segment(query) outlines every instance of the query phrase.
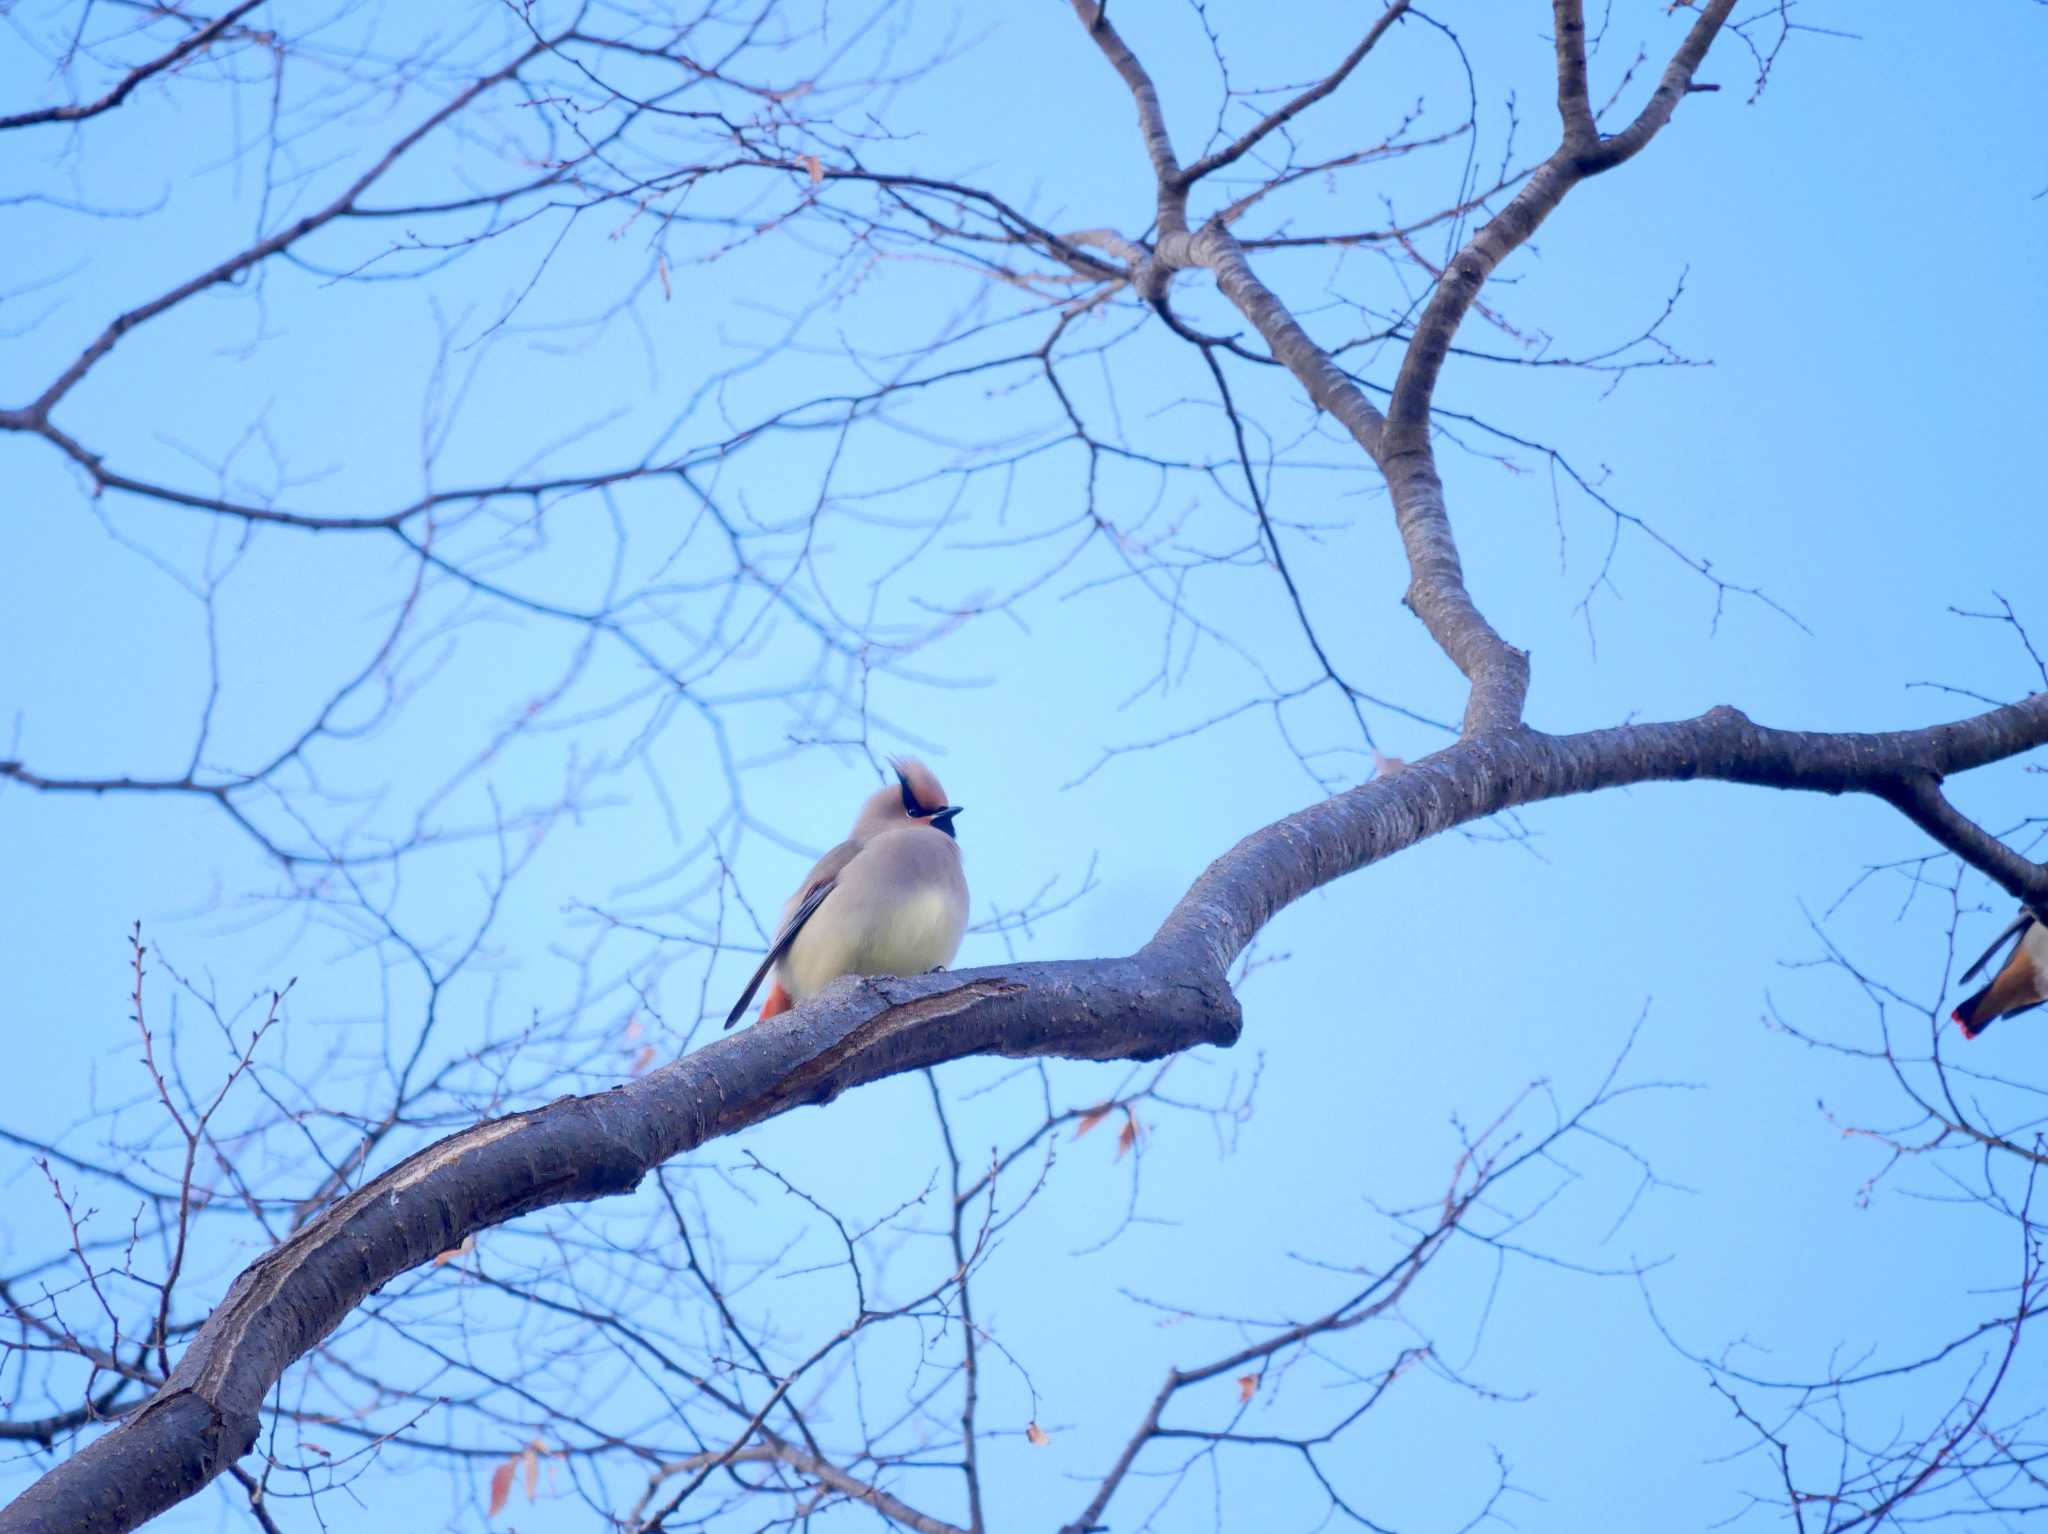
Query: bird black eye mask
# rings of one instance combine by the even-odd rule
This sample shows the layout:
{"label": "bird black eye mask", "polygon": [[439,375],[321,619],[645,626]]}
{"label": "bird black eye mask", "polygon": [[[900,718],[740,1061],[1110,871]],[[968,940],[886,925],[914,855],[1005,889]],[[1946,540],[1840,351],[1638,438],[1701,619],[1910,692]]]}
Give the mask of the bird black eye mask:
{"label": "bird black eye mask", "polygon": [[911,789],[906,776],[899,772],[898,774],[902,800],[906,814],[912,818],[920,818],[929,813],[920,806]]}

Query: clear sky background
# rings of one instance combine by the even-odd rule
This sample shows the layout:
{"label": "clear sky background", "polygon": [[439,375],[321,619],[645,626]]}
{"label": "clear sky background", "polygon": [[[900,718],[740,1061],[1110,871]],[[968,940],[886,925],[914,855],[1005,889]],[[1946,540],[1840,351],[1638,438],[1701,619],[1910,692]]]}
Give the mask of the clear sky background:
{"label": "clear sky background", "polygon": [[[1390,1318],[1263,1386],[1246,1430],[1298,1432],[1415,1342],[1437,1349],[1326,1461],[1355,1504],[1402,1531],[1461,1528],[1507,1464],[1516,1529],[1708,1527],[1776,1484],[1689,1349],[1783,1379],[1919,1357],[1994,1313],[2019,1266],[2012,1225],[1955,1196],[1983,1164],[1887,1155],[1845,1129],[1910,1121],[1889,1074],[1783,1031],[1876,1048],[1881,1017],[1921,1056],[1956,970],[2009,915],[2005,898],[1947,865],[1858,876],[1927,848],[1885,807],[1695,783],[1553,804],[1420,847],[1303,900],[1260,939],[1239,1047],[1177,1061],[1165,1089],[1229,1115],[1147,1108],[1137,1154],[1063,1135],[1044,1187],[986,1268],[976,1310],[1009,1356],[984,1382],[991,1526],[1046,1529],[1073,1515],[1172,1365],[1196,1366],[1252,1335],[1223,1317],[1302,1319],[1399,1248],[1389,1210],[1440,1197],[1465,1133],[1514,1105],[1528,1134],[1593,1092],[1634,1033],[1622,1081],[1653,1084],[1502,1196],[1527,1254],[1458,1245]],[[1695,366],[1595,375],[1453,358],[1438,401],[1559,451],[1638,525],[1616,523],[1537,452],[1460,425],[1443,467],[1475,599],[1534,665],[1530,722],[1558,731],[1735,706],[1780,727],[1884,729],[1936,721],[2043,685],[2012,628],[1956,614],[2005,599],[2048,640],[2048,559],[2039,486],[2048,11],[2005,0],[1957,9],[1805,5],[1795,34],[1754,102],[1748,51],[1724,39],[1670,128],[1636,163],[1580,189],[1497,281],[1460,341],[1502,354],[1588,355],[1626,341],[1684,291],[1658,334]],[[979,917],[1075,895],[1024,933],[970,935],[961,965],[1132,950],[1207,862],[1248,830],[1371,773],[1370,747],[1328,692],[1137,751],[1316,675],[1277,579],[1260,564],[1193,567],[1178,616],[1138,586],[1110,539],[1080,540],[1088,457],[1071,442],[970,477],[971,443],[1046,444],[1061,426],[1044,384],[1021,370],[918,397],[887,426],[762,439],[702,479],[736,515],[801,528],[832,477],[801,599],[920,644],[865,676],[869,744],[928,755],[955,800]],[[263,828],[298,845],[512,824],[364,877],[366,898],[440,961],[489,931],[437,1008],[426,1064],[454,1061],[475,1114],[598,1088],[716,1028],[758,940],[703,852],[714,834],[754,912],[770,914],[872,785],[852,670],[785,617],[717,629],[734,654],[684,707],[607,642],[557,695],[586,631],[438,584],[394,667],[404,706],[316,753],[328,801],[256,802]],[[140,329],[59,410],[61,425],[126,472],[336,515],[374,515],[434,489],[685,449],[862,378],[847,351],[912,353],[972,308],[972,275],[886,255],[841,292],[836,238],[789,230],[693,261],[789,200],[785,181],[709,186],[678,226],[613,210],[532,225],[450,263],[400,249],[426,226],[363,221]],[[0,1129],[95,1155],[109,1131],[167,1173],[129,1018],[128,924],[224,1008],[297,977],[260,1072],[293,1102],[356,1105],[419,1031],[425,987],[340,883],[296,886],[207,802],[0,790]],[[0,435],[0,751],[52,776],[178,776],[208,713],[203,762],[225,772],[267,761],[374,649],[411,577],[388,538],[260,530],[113,495],[95,501],[47,442]],[[338,77],[291,65],[278,92],[305,127],[269,151],[262,70],[154,83],[90,126],[12,135],[0,172],[0,404],[29,399],[110,319],[317,205],[446,91],[442,74],[395,91],[373,66],[331,121]],[[986,184],[1053,228],[1145,232],[1148,177],[1127,96],[1065,9],[1050,2],[837,34],[853,56],[947,57],[886,98],[868,162]],[[745,1298],[800,1353],[845,1321],[835,1237],[759,1186],[753,1155],[864,1225],[921,1194],[940,1157],[925,1083],[911,1078],[716,1144],[675,1172],[738,1270],[780,1262]],[[1240,367],[1231,380],[1285,457],[1269,488],[1318,633],[1361,688],[1429,719],[1459,715],[1458,679],[1399,602],[1406,571],[1376,476],[1280,382]],[[1103,435],[1224,467],[1212,477],[1109,464],[1096,504],[1145,551],[1241,549],[1248,523],[1207,376],[1156,324],[1062,375]],[[573,502],[534,533],[521,503],[449,528],[449,549],[535,601],[592,603],[617,569],[698,614],[727,567],[683,534],[698,507],[669,480]],[[1204,14],[1239,85],[1310,79],[1356,38],[1358,7],[1139,4],[1114,11],[1157,75],[1184,154],[1204,141],[1222,100]],[[1138,1479],[1112,1507],[1114,1529],[1318,1528],[1328,1504],[1292,1454],[1240,1449],[1185,1480]],[[1543,7],[1452,4],[1479,88],[1478,166],[1532,160],[1554,137]],[[1412,21],[1304,129],[1304,158],[1378,141],[1418,101],[1422,132],[1463,119],[1466,76],[1441,36]],[[478,1485],[397,1449],[326,1501],[327,1526],[481,1527]],[[1352,336],[1418,269],[1328,249],[1259,262],[1320,340]],[[1355,228],[1439,205],[1464,159],[1450,150],[1314,184],[1286,214],[1293,229]],[[403,57],[418,27],[443,28],[447,79],[504,58],[514,19],[455,6],[345,12],[320,45]],[[0,1146],[0,1271],[19,1275],[62,1247],[61,1214],[28,1152]],[[1038,1087],[998,1064],[939,1073],[974,1158],[1030,1130]],[[2017,1124],[2048,1077],[2038,1023],[2023,1019],[1966,1048],[1987,1111]],[[0,17],[0,109],[64,98],[34,41],[72,24],[47,3]],[[489,1309],[460,1263],[407,1282],[391,1318],[464,1314],[508,1355],[548,1344]],[[1991,1346],[1972,1344],[1943,1376],[1854,1401],[1861,1437],[1921,1432]],[[456,139],[428,141],[374,201],[439,196],[505,162]],[[1997,829],[2046,813],[2038,771],[2010,763],[1954,785],[1959,804]],[[1594,66],[1597,101],[1644,43],[1661,58],[1685,21],[1629,3]],[[649,1191],[530,1226],[626,1243],[658,1210]],[[1366,711],[1377,749],[1412,760],[1447,737],[1392,708]],[[562,1043],[493,1073],[465,1056],[574,1013]],[[509,1524],[532,1531],[598,1526],[568,1483]],[[178,1019],[193,1080],[218,1079],[218,1037],[187,995]],[[260,1246],[201,1251],[185,1299],[195,1313]],[[1127,1088],[1124,1068],[1056,1066],[1061,1109]],[[231,1487],[167,1516],[166,1530],[248,1526]],[[546,1242],[516,1230],[484,1236],[476,1262],[509,1276]],[[914,1211],[891,1249],[906,1293],[937,1257]],[[1241,329],[1201,278],[1180,280],[1181,312],[1205,330]],[[2048,1403],[2031,1344],[2005,1389],[2011,1413]],[[100,1233],[124,1228],[133,1200],[85,1180]],[[639,1296],[651,1322],[694,1334],[687,1295]],[[564,1433],[520,1407],[492,1450]],[[967,342],[965,356],[1031,348],[1042,324]],[[751,545],[779,580],[799,550],[795,531]],[[748,828],[733,827],[722,752],[743,766]],[[7,1374],[11,1416],[62,1409]],[[39,1461],[5,1449],[0,1496],[32,1479]],[[1185,1419],[1217,1425],[1236,1389],[1224,1380]],[[502,848],[526,860],[502,902],[490,895]],[[738,948],[648,939],[594,913]],[[1834,952],[1894,993],[1882,1000],[1823,959]],[[386,1145],[383,1166],[456,1119]],[[1394,353],[1352,359],[1384,384]]]}

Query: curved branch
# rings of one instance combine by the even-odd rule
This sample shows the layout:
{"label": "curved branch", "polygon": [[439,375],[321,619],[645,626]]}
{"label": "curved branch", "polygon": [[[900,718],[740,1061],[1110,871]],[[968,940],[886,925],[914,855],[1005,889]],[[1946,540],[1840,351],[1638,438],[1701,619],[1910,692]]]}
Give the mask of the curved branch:
{"label": "curved branch", "polygon": [[1940,774],[1907,772],[1894,787],[1878,790],[1883,797],[1934,840],[1991,878],[2023,902],[2039,904],[2041,889],[2038,867],[1957,810],[1940,790]]}
{"label": "curved branch", "polygon": [[397,140],[334,201],[134,309],[117,316],[29,406],[0,417],[0,425],[12,429],[36,429],[47,423],[50,412],[129,331],[202,292],[231,280],[341,216],[409,150],[481,94],[510,79],[554,44],[536,43],[501,68],[471,83]]}
{"label": "curved branch", "polygon": [[118,107],[137,86],[192,54],[210,46],[244,16],[262,4],[264,0],[244,0],[203,27],[197,29],[165,53],[129,71],[112,89],[93,101],[0,116],[0,131],[35,125],[82,121]]}
{"label": "curved branch", "polygon": [[[285,1369],[326,1337],[373,1291],[478,1231],[548,1206],[624,1194],[667,1159],[797,1107],[828,1102],[854,1086],[972,1056],[1146,1059],[1238,1038],[1243,1018],[1225,977],[1228,966],[1276,912],[1308,892],[1448,828],[1519,805],[1628,784],[1701,778],[1823,793],[1859,792],[1919,805],[1932,781],[2048,744],[2048,692],[1945,725],[1883,733],[1812,733],[1764,728],[1726,706],[1694,719],[1553,736],[1524,728],[1467,737],[1412,766],[1301,810],[1246,837],[1202,874],[1145,947],[1132,957],[1015,965],[911,978],[842,979],[799,1009],[708,1045],[641,1080],[480,1124],[420,1151],[339,1201],[241,1274],[154,1397],[117,1427],[51,1471],[0,1514],[0,1534],[57,1528],[99,1534],[132,1529],[216,1478],[255,1443],[262,1403]],[[1983,858],[1974,827],[1925,811],[1916,818],[1948,847],[2027,899],[2048,899],[2048,867]]]}
{"label": "curved branch", "polygon": [[1431,442],[1431,411],[1436,383],[1457,331],[1492,271],[1530,237],[1575,185],[1634,156],[1663,125],[1734,6],[1734,0],[1711,0],[1669,63],[1650,103],[1622,135],[1600,142],[1588,103],[1581,0],[1556,0],[1556,65],[1562,136],[1559,146],[1499,213],[1485,223],[1446,266],[1409,341],[1387,410],[1387,425],[1379,464],[1388,481],[1413,576],[1407,602],[1473,686],[1466,717],[1467,730],[1505,728],[1520,719],[1528,687],[1528,656],[1506,642],[1479,610],[1467,590]]}
{"label": "curved branch", "polygon": [[[1757,725],[1734,707],[1720,706],[1696,718],[1558,735],[1520,728],[1502,734],[1467,737],[1398,771],[1308,807],[1247,837],[1203,872],[1145,950],[1200,955],[1194,962],[1227,967],[1279,910],[1316,888],[1445,830],[1521,805],[1646,782],[1703,779],[1829,794],[1861,792],[1898,804],[1924,784],[2048,745],[2048,691],[1951,723],[1916,730],[1876,733],[1790,731]],[[1950,809],[1951,820],[1911,815],[1936,840],[2023,900],[2048,898],[2048,867],[2027,862]]]}

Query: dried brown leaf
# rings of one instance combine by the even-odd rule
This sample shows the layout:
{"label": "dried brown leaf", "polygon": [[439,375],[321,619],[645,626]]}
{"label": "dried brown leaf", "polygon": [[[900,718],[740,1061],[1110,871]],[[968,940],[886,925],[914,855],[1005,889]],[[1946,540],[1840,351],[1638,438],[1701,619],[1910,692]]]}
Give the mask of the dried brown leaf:
{"label": "dried brown leaf", "polygon": [[1100,1124],[1108,1115],[1114,1106],[1112,1102],[1107,1101],[1089,1110],[1081,1116],[1073,1138],[1078,1139]]}
{"label": "dried brown leaf", "polygon": [[1035,1446],[1044,1446],[1049,1443],[1049,1436],[1035,1420],[1027,1425],[1026,1436],[1029,1443]]}
{"label": "dried brown leaf", "polygon": [[486,1518],[495,1518],[503,1509],[508,1501],[514,1473],[518,1461],[516,1456],[506,1460],[493,1470],[490,1485],[490,1497]]}

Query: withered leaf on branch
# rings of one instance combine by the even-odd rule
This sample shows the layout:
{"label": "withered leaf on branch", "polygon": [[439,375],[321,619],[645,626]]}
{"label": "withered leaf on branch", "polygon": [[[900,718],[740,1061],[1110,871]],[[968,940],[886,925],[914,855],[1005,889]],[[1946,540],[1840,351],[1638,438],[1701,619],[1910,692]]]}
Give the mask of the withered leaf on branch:
{"label": "withered leaf on branch", "polygon": [[504,1461],[494,1469],[490,1482],[490,1496],[486,1515],[487,1519],[496,1517],[504,1508],[508,1500],[518,1460],[516,1456]]}

